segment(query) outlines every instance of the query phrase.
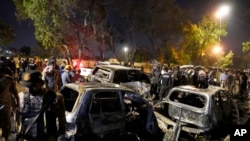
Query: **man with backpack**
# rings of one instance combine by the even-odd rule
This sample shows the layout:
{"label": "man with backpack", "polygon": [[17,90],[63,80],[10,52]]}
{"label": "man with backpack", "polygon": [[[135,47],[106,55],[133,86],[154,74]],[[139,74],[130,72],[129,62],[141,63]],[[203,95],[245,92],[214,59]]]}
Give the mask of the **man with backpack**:
{"label": "man with backpack", "polygon": [[[66,131],[66,119],[65,114],[64,99],[62,95],[44,87],[44,82],[41,78],[42,76],[39,71],[29,71],[24,74],[21,83],[23,86],[27,88],[27,93],[24,94],[23,99],[19,100],[23,102],[20,103],[21,115],[21,126],[20,137],[25,139],[29,141],[49,141],[64,140],[64,136]],[[58,120],[58,125],[57,123]]]}

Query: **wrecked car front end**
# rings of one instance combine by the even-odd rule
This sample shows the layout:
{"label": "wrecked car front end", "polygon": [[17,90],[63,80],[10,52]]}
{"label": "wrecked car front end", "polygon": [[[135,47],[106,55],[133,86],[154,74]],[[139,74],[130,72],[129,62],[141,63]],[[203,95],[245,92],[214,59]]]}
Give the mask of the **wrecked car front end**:
{"label": "wrecked car front end", "polygon": [[[81,140],[106,140],[110,141],[115,140],[141,140],[148,141],[157,140],[161,141],[163,134],[160,134],[160,129],[157,122],[152,105],[147,102],[140,94],[126,87],[121,86],[117,84],[105,83],[94,83],[74,84],[68,84],[60,91],[65,98],[66,116],[68,126],[67,127],[66,141]],[[78,85],[78,88],[71,86]]]}
{"label": "wrecked car front end", "polygon": [[[228,99],[223,101],[216,96],[224,96],[224,91],[218,88],[204,89],[201,90],[190,86],[181,87],[173,88],[163,100],[158,103],[154,105],[155,110],[155,114],[157,118],[160,127],[165,134],[164,139],[168,141],[171,140],[177,140],[182,138],[190,140],[209,139],[220,138],[220,136],[224,136],[224,131],[227,132],[226,130],[222,131],[221,130],[230,126],[230,120],[231,104]],[[224,108],[221,105],[228,107],[229,111],[218,111]],[[218,136],[215,134],[220,134]],[[224,117],[225,119],[221,118]]]}

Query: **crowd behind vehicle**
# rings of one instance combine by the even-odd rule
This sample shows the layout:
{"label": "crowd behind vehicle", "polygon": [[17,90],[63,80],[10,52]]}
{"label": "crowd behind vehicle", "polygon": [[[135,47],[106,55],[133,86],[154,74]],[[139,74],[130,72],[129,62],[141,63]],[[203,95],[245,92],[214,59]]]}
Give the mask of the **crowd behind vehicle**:
{"label": "crowd behind vehicle", "polygon": [[[212,67],[207,68],[200,66],[187,65],[183,66],[178,65],[171,67],[162,65],[158,62],[154,61],[151,64],[151,72],[147,74],[143,70],[134,69],[131,67],[120,66],[116,64],[112,65],[108,63],[97,63],[93,69],[89,69],[87,74],[82,74],[81,72],[82,68],[78,66],[72,66],[67,60],[63,60],[58,63],[58,59],[52,55],[50,58],[43,59],[29,58],[19,58],[15,59],[12,57],[1,57],[0,63],[1,75],[1,94],[5,92],[4,98],[2,94],[0,99],[1,121],[0,128],[2,128],[2,135],[7,141],[11,131],[11,123],[10,119],[14,114],[14,119],[17,124],[14,130],[18,133],[22,130],[18,127],[23,124],[24,120],[19,116],[35,117],[40,114],[39,110],[33,111],[36,115],[27,115],[27,111],[19,115],[21,109],[25,106],[19,103],[25,103],[25,97],[21,101],[18,96],[18,92],[16,88],[16,82],[27,88],[32,97],[38,97],[33,93],[39,93],[47,90],[55,93],[55,97],[60,101],[63,90],[68,84],[73,83],[79,84],[84,82],[91,81],[106,83],[115,83],[119,84],[137,81],[149,84],[149,89],[148,87],[150,98],[156,103],[165,99],[164,98],[168,96],[170,90],[176,87],[184,85],[191,85],[201,89],[206,89],[210,86],[217,86],[222,88],[227,91],[230,97],[238,97],[244,99],[249,99],[248,90],[249,92],[249,80],[248,82],[249,75],[247,71],[234,69],[223,69]],[[59,137],[62,141],[65,135],[61,136],[61,135],[66,133],[66,128],[63,124],[66,126],[66,116],[62,115],[52,114],[54,118],[60,118],[61,124]],[[38,133],[38,129],[36,132],[30,135],[29,140],[38,140],[36,136]],[[42,109],[44,104],[42,99],[40,105],[33,101],[38,109]],[[59,104],[61,108],[59,111],[66,112],[64,104]],[[25,132],[31,132],[34,123],[32,123],[31,127],[26,128]],[[88,73],[95,76],[87,77]],[[10,93],[8,99],[5,93]],[[92,79],[98,75],[98,79]],[[39,122],[39,118],[35,120],[35,122]],[[47,93],[41,93],[41,95],[46,95]],[[58,96],[57,92],[61,93]],[[75,104],[76,99],[75,97],[74,104]],[[146,117],[145,121],[149,119]],[[107,67],[101,67],[103,66],[109,66]],[[109,81],[103,81],[109,79]],[[53,131],[54,134],[57,131]]]}
{"label": "crowd behind vehicle", "polygon": [[244,69],[240,70],[236,69],[229,69],[225,68],[225,69],[213,67],[206,68],[202,66],[197,66],[189,65],[185,66],[167,67],[162,66],[158,64],[153,66],[151,74],[152,81],[151,86],[151,94],[154,94],[160,99],[165,96],[170,89],[176,86],[183,85],[193,85],[199,88],[206,88],[211,85],[215,86],[219,86],[226,89],[230,94],[230,96],[237,97],[248,98],[249,84],[249,72],[245,71]]}

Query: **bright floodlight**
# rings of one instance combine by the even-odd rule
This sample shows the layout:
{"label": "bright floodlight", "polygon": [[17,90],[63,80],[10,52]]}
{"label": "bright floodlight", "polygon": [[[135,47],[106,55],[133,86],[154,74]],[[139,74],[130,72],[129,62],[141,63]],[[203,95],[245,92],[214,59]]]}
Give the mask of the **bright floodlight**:
{"label": "bright floodlight", "polygon": [[221,46],[218,45],[214,47],[213,50],[214,54],[218,54],[222,53],[222,49]]}
{"label": "bright floodlight", "polygon": [[124,47],[124,51],[127,52],[128,48],[126,47]]}
{"label": "bright floodlight", "polygon": [[228,15],[230,11],[230,6],[228,5],[222,5],[222,7],[221,5],[216,13],[216,17],[218,18],[222,18],[224,16]]}

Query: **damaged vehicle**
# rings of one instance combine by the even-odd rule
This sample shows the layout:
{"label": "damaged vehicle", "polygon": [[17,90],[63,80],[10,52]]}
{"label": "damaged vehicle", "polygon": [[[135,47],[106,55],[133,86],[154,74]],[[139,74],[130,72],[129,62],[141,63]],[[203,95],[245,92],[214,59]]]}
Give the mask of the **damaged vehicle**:
{"label": "damaged vehicle", "polygon": [[164,137],[164,141],[173,141],[186,140],[190,141],[205,140],[220,140],[225,138],[230,132],[230,126],[234,124],[238,119],[235,112],[236,110],[236,106],[233,100],[229,96],[228,92],[224,89],[220,87],[214,86],[210,86],[205,89],[200,89],[193,86],[179,86],[171,89],[166,97],[161,101],[154,105],[155,110],[155,114],[157,118],[160,127],[165,134]]}
{"label": "damaged vehicle", "polygon": [[64,97],[65,103],[67,126],[66,139],[67,141],[88,140],[105,140],[109,141],[116,140],[122,140],[126,141],[129,140],[142,141],[140,140],[149,141],[153,141],[162,140],[163,135],[158,125],[156,118],[154,114],[153,107],[138,93],[126,87],[116,84],[108,83],[87,82],[83,83],[70,83],[63,86],[60,92]]}
{"label": "damaged vehicle", "polygon": [[138,81],[150,84],[150,79],[148,75],[140,70],[129,67],[118,65],[97,65],[92,71],[88,78],[88,81],[92,81],[104,83],[115,83],[117,84],[129,82]]}
{"label": "damaged vehicle", "polygon": [[135,91],[136,92],[137,92],[141,95],[142,95],[143,98],[151,104],[153,105],[153,102],[150,91],[150,84],[138,81],[133,81],[135,82],[120,83],[120,85],[127,87]]}
{"label": "damaged vehicle", "polygon": [[144,98],[145,99],[151,103],[152,103],[152,98],[150,94],[150,83],[151,85],[150,77],[145,73],[140,70],[125,66],[108,64],[106,65],[97,65],[93,70],[91,74],[90,76],[89,74],[88,81],[91,82],[110,83],[112,83],[119,84],[132,89],[137,92],[141,94]]}

